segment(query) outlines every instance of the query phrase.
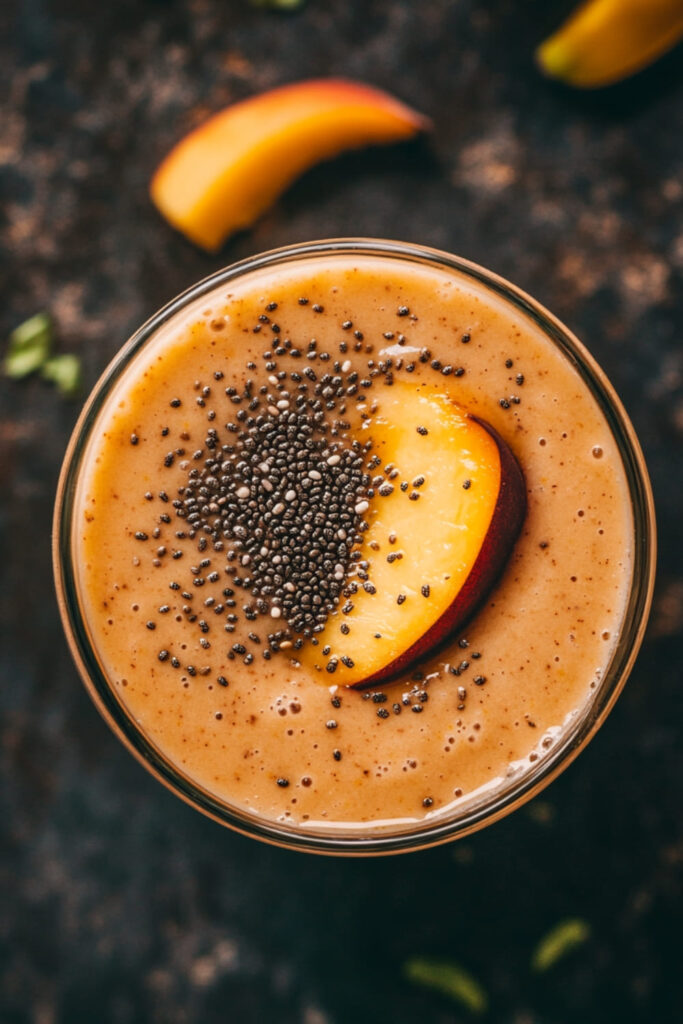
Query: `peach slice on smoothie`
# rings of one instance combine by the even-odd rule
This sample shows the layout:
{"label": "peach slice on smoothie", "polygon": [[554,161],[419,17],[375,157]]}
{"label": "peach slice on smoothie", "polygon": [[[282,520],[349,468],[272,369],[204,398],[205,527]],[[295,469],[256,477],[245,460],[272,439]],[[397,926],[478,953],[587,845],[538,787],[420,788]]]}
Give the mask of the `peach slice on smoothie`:
{"label": "peach slice on smoothie", "polygon": [[389,471],[392,489],[380,486],[363,515],[369,525],[363,536],[360,559],[353,564],[346,591],[348,597],[318,635],[318,646],[308,646],[301,652],[306,661],[330,673],[329,681],[357,688],[390,680],[438,647],[474,613],[501,572],[521,528],[526,510],[526,491],[522,472],[511,450],[490,426],[470,415],[433,386],[396,383],[381,394],[377,413],[365,422],[364,431],[372,440],[372,452]]}
{"label": "peach slice on smoothie", "polygon": [[351,148],[401,141],[429,128],[429,120],[388,94],[361,83],[333,79],[308,80],[271,90],[225,108],[180,141],[161,164],[151,182],[151,197],[163,216],[189,239],[208,251],[216,251],[229,235],[252,224],[295,179],[312,166]]}

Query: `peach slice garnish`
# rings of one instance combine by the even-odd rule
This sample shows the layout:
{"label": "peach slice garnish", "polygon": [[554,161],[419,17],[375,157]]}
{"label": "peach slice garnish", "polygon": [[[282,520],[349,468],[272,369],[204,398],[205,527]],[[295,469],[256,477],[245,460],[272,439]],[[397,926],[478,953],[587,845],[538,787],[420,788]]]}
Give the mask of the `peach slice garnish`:
{"label": "peach slice garnish", "polygon": [[301,82],[268,91],[230,106],[215,115],[180,141],[157,169],[151,183],[151,198],[167,220],[196,244],[210,251],[217,250],[230,234],[253,223],[296,178],[313,165],[348,149],[405,140],[430,127],[427,119],[383,91],[358,83],[331,78]]}
{"label": "peach slice garnish", "polygon": [[[387,497],[374,496],[364,517],[369,523],[361,549],[362,561],[368,562],[369,590],[357,579],[358,589],[327,622],[315,646],[307,644],[300,654],[306,663],[330,672],[329,663],[337,663],[332,674],[324,676],[325,681],[358,688],[385,681],[405,671],[444,642],[473,614],[501,572],[519,532],[527,509],[524,477],[510,449],[490,427],[469,414],[431,386],[398,382],[381,394],[378,412],[363,427],[373,442],[371,453],[400,471],[393,492]],[[400,490],[400,480],[410,483],[407,491]]]}

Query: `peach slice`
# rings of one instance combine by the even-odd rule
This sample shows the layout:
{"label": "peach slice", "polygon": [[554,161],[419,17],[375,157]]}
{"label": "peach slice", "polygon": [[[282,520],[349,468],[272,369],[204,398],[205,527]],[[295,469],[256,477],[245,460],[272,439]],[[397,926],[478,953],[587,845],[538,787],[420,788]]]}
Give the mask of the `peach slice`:
{"label": "peach slice", "polygon": [[231,233],[251,225],[295,179],[312,166],[347,149],[405,140],[430,127],[427,119],[383,91],[358,83],[331,78],[301,82],[268,91],[226,108],[181,140],[161,164],[151,182],[151,198],[168,221],[196,244],[214,252]]}
{"label": "peach slice", "polygon": [[[366,590],[362,578],[354,580],[359,587],[328,620],[316,646],[306,645],[301,653],[306,662],[328,672],[327,681],[358,688],[385,681],[405,671],[443,642],[472,615],[499,575],[517,537],[526,512],[526,491],[522,472],[510,449],[488,425],[473,417],[432,386],[398,382],[381,394],[378,413],[364,424],[373,442],[371,453],[400,470],[390,496],[374,496],[364,517],[369,524],[360,550],[370,585]],[[407,491],[401,490],[400,481],[409,482]]]}

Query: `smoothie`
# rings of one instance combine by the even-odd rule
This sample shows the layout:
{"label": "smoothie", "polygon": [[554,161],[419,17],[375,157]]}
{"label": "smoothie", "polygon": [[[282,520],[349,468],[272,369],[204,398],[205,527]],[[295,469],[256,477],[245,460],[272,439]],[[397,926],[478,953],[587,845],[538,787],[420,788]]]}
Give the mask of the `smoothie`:
{"label": "smoothie", "polygon": [[[78,481],[73,531],[79,597],[90,642],[117,699],[148,741],[185,776],[225,804],[292,829],[364,834],[417,826],[494,792],[544,758],[591,702],[620,635],[633,572],[633,518],[624,467],[609,425],[579,372],[531,319],[483,284],[447,269],[372,255],[341,254],[260,269],[215,289],[170,318],[126,368],[97,416]],[[497,457],[494,436],[521,470],[525,495],[502,518],[519,520],[487,590],[455,626],[423,642],[467,576],[494,513],[487,457]],[[456,442],[450,407],[473,436]],[[457,546],[480,531],[472,551]]]}

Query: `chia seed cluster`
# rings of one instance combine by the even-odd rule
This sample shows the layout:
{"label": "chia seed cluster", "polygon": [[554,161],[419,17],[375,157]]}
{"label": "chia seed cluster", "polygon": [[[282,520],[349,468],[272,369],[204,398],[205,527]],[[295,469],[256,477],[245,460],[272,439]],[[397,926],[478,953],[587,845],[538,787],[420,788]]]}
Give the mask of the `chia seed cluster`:
{"label": "chia seed cluster", "polygon": [[[186,519],[192,530],[209,540],[214,552],[224,552],[232,585],[248,592],[255,601],[243,609],[247,618],[268,614],[273,621],[282,618],[291,631],[309,638],[323,628],[329,614],[339,602],[352,548],[361,543],[362,513],[368,506],[365,496],[371,478],[363,471],[362,448],[357,442],[349,446],[339,442],[327,442],[324,415],[316,399],[311,410],[303,394],[295,398],[284,386],[265,395],[266,413],[259,412],[261,404],[248,385],[242,398],[256,415],[249,417],[231,444],[220,444],[217,430],[207,433],[204,452],[196,454],[201,465],[188,471],[188,482],[175,505],[177,517]],[[195,586],[201,585],[201,575],[193,581]]]}

